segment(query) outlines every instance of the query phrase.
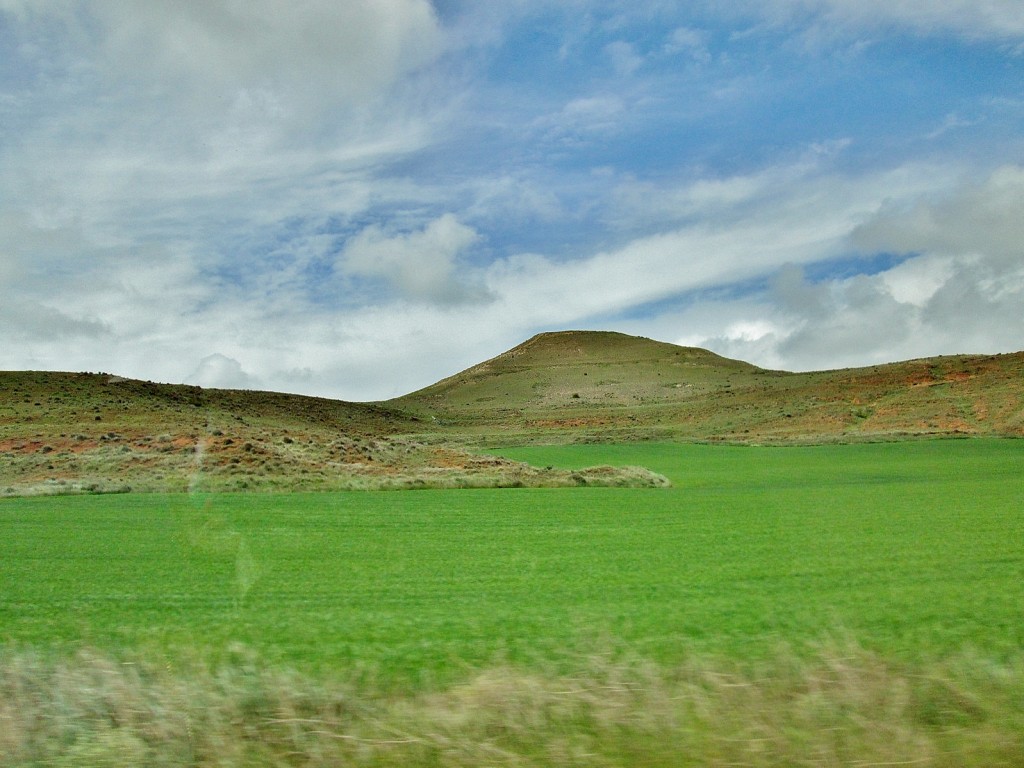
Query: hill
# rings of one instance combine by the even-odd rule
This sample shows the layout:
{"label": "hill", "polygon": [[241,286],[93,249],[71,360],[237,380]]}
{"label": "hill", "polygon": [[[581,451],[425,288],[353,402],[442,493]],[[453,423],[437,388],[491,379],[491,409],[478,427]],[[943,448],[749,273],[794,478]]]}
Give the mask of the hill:
{"label": "hill", "polygon": [[413,411],[439,409],[467,416],[494,411],[557,409],[573,400],[578,405],[632,407],[644,402],[677,400],[683,396],[714,391],[734,378],[757,373],[760,369],[747,363],[724,358],[706,350],[669,344],[612,332],[565,331],[539,334],[513,349],[417,392],[390,402],[395,407],[403,406]]}
{"label": "hill", "polygon": [[460,446],[579,441],[668,439],[741,442],[821,442],[964,435],[1024,436],[1024,354],[937,357],[856,369],[802,373],[771,371],[709,352],[616,333],[569,331],[541,334],[504,353],[410,395],[380,403],[355,403],[277,393],[211,389],[137,381],[107,374],[0,372],[0,494],[135,490],[192,491],[593,484],[658,485],[663,479],[640,470],[598,469],[585,474],[561,472],[473,454]]}
{"label": "hill", "polygon": [[541,334],[496,357],[386,405],[453,434],[494,435],[498,440],[639,439],[655,437],[741,441],[816,441],[842,439],[889,438],[912,435],[1024,435],[1024,354],[946,356],[862,368],[805,373],[766,370],[703,350],[614,333],[569,331]]}
{"label": "hill", "polygon": [[311,490],[530,485],[659,485],[664,479],[643,470],[598,469],[581,473],[533,468],[521,463],[471,454],[458,448],[402,436],[423,430],[416,417],[379,404],[354,403],[270,392],[205,389],[193,386],[157,384],[106,374],[35,372],[0,372],[0,496],[45,493],[156,491]]}

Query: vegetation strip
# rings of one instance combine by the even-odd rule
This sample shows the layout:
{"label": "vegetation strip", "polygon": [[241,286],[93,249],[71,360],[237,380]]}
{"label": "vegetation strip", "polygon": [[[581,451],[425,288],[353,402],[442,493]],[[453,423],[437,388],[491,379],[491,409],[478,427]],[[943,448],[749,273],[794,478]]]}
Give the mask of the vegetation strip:
{"label": "vegetation strip", "polygon": [[214,670],[198,665],[159,665],[82,650],[68,659],[52,660],[31,652],[0,652],[0,764],[3,768],[155,765],[168,767],[337,766],[637,766],[920,765],[964,768],[1019,765],[1024,749],[1024,713],[1019,702],[1024,683],[1024,656],[999,663],[968,653],[917,665],[898,665],[847,643],[827,641],[801,657],[783,650],[755,663],[695,656],[667,668],[636,657],[610,661],[607,653],[576,660],[565,671],[500,666],[468,672],[462,682],[429,692],[382,693],[371,686],[266,667],[242,652]]}

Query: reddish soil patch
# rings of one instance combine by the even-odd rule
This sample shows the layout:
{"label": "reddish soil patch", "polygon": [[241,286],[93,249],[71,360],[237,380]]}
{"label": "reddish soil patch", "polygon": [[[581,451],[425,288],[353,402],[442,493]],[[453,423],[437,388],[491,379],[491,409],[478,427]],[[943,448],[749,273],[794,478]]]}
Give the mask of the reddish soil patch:
{"label": "reddish soil patch", "polygon": [[0,451],[18,453],[32,453],[39,452],[43,446],[50,444],[34,440],[14,439],[10,439],[5,441],[0,441]]}
{"label": "reddish soil patch", "polygon": [[988,404],[983,400],[980,399],[975,401],[973,408],[974,414],[979,421],[987,421],[989,417],[989,413]]}
{"label": "reddish soil patch", "polygon": [[[83,440],[64,438],[54,438],[52,439],[9,439],[0,441],[0,451],[24,454],[28,454],[44,452],[65,453],[65,452],[78,454],[98,447],[99,442],[91,439]],[[44,447],[50,450],[44,451]]]}
{"label": "reddish soil patch", "polygon": [[528,422],[527,426],[538,428],[574,428],[585,427],[604,426],[609,423],[607,419],[595,419],[574,418],[570,419],[551,419],[537,420]]}
{"label": "reddish soil patch", "polygon": [[942,419],[937,422],[941,430],[947,432],[951,432],[972,433],[976,431],[975,427],[962,419],[956,418],[949,418],[947,419]]}

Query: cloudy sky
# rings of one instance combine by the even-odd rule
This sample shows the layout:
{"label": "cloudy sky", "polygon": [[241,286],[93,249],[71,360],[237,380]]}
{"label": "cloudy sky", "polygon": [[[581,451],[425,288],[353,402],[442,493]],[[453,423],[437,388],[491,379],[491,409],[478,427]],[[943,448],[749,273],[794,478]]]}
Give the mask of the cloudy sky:
{"label": "cloudy sky", "polygon": [[268,389],[358,400],[388,398],[419,388],[546,330],[604,328],[707,349],[769,367],[797,370],[855,366],[936,354],[1024,350],[1024,3],[1015,0],[312,0],[0,0],[0,368],[102,371],[157,381]]}

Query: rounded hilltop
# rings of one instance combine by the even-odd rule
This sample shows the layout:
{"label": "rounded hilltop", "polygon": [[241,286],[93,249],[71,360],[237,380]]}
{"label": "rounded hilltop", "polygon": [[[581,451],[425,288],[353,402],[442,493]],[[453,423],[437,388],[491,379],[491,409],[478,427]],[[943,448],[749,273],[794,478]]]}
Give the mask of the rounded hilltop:
{"label": "rounded hilltop", "polygon": [[573,365],[583,362],[600,363],[655,361],[678,362],[682,361],[713,367],[744,367],[752,370],[756,367],[743,362],[730,360],[704,349],[680,346],[643,337],[633,336],[618,332],[570,330],[539,333],[521,344],[471,370],[505,359],[514,360],[520,365],[538,366],[543,365]]}
{"label": "rounded hilltop", "polygon": [[596,412],[608,408],[622,409],[689,398],[731,386],[733,381],[763,373],[762,369],[745,362],[725,358],[707,350],[681,346],[616,332],[572,330],[537,334],[520,345],[414,393],[391,402],[394,406],[440,415],[490,414],[498,419],[511,413],[538,412],[568,408],[588,411],[587,419]]}

